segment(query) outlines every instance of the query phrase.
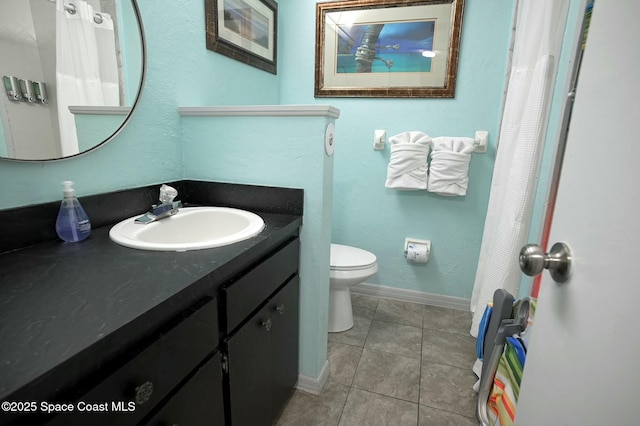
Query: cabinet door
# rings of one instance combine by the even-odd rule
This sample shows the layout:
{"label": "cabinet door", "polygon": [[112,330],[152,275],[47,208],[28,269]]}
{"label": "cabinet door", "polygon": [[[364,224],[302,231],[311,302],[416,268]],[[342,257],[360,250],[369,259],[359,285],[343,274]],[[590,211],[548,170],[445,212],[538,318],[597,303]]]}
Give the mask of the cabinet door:
{"label": "cabinet door", "polygon": [[269,315],[270,305],[267,304],[259,311],[227,342],[229,379],[229,400],[231,419],[231,424],[235,426],[254,426],[271,424],[271,398],[272,376],[270,369],[270,336],[272,325]]}
{"label": "cabinet door", "polygon": [[177,425],[202,426],[220,426],[224,425],[224,411],[222,389],[221,355],[218,353],[198,370],[195,375],[145,424],[152,426]]}
{"label": "cabinet door", "polygon": [[273,418],[277,418],[297,382],[299,371],[298,365],[299,355],[299,278],[297,274],[288,284],[269,301],[268,305],[270,309],[272,321],[271,340],[271,360],[273,379],[273,388],[271,392],[272,398]]}
{"label": "cabinet door", "polygon": [[[69,426],[76,425],[109,426],[113,425],[124,426],[137,424],[146,416],[178,386],[209,354],[213,353],[218,343],[217,303],[214,299],[201,302],[205,304],[189,310],[178,316],[174,321],[180,321],[167,331],[158,330],[161,335],[158,339],[131,358],[92,389],[79,398],[78,404],[93,403],[98,410],[90,412],[77,410],[72,412],[58,414],[46,426]],[[134,402],[135,406],[131,409],[128,404]]]}
{"label": "cabinet door", "polygon": [[222,288],[221,294],[225,308],[223,313],[226,317],[226,326],[223,322],[223,328],[227,333],[231,333],[257,308],[261,305],[285,282],[298,272],[300,244],[298,239],[296,238],[278,251],[265,261],[254,268],[237,280]]}

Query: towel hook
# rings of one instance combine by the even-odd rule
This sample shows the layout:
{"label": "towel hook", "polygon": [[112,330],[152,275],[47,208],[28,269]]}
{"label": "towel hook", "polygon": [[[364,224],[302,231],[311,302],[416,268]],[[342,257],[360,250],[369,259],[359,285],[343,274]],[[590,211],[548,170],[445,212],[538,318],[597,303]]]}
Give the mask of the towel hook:
{"label": "towel hook", "polygon": [[474,141],[474,145],[475,147],[474,152],[484,153],[487,151],[488,139],[489,132],[487,131],[476,131],[475,134]]}

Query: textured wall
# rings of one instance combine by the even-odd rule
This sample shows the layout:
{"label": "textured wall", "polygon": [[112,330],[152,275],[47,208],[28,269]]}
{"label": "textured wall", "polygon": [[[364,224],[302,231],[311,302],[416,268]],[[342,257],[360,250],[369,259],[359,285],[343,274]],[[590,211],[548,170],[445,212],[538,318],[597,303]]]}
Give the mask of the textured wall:
{"label": "textured wall", "polygon": [[[480,3],[467,0],[463,28],[456,99],[313,99],[315,0],[279,0],[279,74],[275,76],[204,49],[204,3],[197,1],[156,2],[140,0],[148,46],[148,71],[142,98],[130,124],[112,142],[85,156],[52,163],[21,163],[0,161],[0,209],[60,199],[62,180],[73,179],[79,196],[188,177],[246,183],[302,187],[319,196],[305,206],[305,239],[325,238],[331,202],[321,198],[333,191],[333,241],[368,248],[380,258],[380,272],[372,282],[451,296],[470,297],[488,197],[504,81],[513,4],[495,0]],[[433,136],[446,135],[472,136],[475,130],[490,130],[492,143],[487,154],[472,156],[469,195],[463,198],[446,198],[423,192],[402,192],[384,189],[389,150],[381,152],[371,150],[373,129],[386,129],[389,136],[407,130],[421,130]],[[264,134],[248,128],[242,144],[238,144],[237,130],[229,133],[236,123],[230,119],[220,119],[221,125],[205,129],[191,121],[179,118],[177,106],[248,104],[277,104],[281,102],[291,104],[318,103],[336,105],[342,112],[336,123],[337,145],[333,164],[323,163],[323,174],[328,177],[334,167],[334,185],[326,178],[320,187],[316,179],[307,180],[310,169],[317,176],[319,164],[307,163],[320,153],[300,155],[279,148],[306,142],[321,130],[293,120],[283,126],[279,120],[266,122]],[[312,376],[323,362],[326,351],[326,298],[325,288],[306,287],[302,295],[303,315],[301,359],[303,371]],[[404,236],[432,239],[434,244],[431,262],[423,266],[407,265],[401,253]],[[323,286],[326,279],[326,253],[308,251],[302,255],[308,285]],[[297,135],[280,140],[280,134]],[[280,167],[286,159],[291,168]]]}
{"label": "textured wall", "polygon": [[[368,282],[406,289],[466,298],[471,296],[487,207],[505,79],[514,3],[495,0],[466,2],[464,13],[456,95],[454,99],[314,99],[315,1],[280,0],[279,4],[286,7],[287,16],[280,28],[282,48],[282,103],[330,103],[341,110],[341,116],[336,125],[336,143],[334,189],[333,241],[362,247],[376,254],[379,260],[379,273]],[[443,197],[423,191],[407,192],[385,189],[384,184],[390,151],[372,151],[373,129],[385,129],[388,136],[411,130],[422,131],[432,136],[473,136],[476,130],[489,130],[490,146],[487,154],[474,154],[470,166],[470,183],[467,197]],[[403,258],[404,239],[408,236],[432,240],[432,257],[427,265],[410,265]]]}
{"label": "textured wall", "polygon": [[182,138],[185,142],[185,177],[193,179],[300,188],[304,189],[304,213],[301,231],[301,259],[300,266],[301,288],[300,323],[300,373],[313,378],[318,376],[326,360],[328,299],[329,291],[329,248],[331,240],[331,222],[333,158],[326,155],[324,149],[325,126],[334,119],[324,117],[184,117]]}
{"label": "textured wall", "polygon": [[37,162],[23,163],[0,160],[0,209],[61,199],[61,181],[74,179],[78,196],[179,179],[183,177],[182,142],[179,137],[180,128],[177,106],[190,105],[250,104],[254,103],[279,104],[279,77],[245,65],[206,49],[205,40],[204,3],[182,0],[160,4],[151,0],[139,0],[147,42],[147,75],[142,97],[131,121],[115,139],[97,150],[82,156],[55,162]]}

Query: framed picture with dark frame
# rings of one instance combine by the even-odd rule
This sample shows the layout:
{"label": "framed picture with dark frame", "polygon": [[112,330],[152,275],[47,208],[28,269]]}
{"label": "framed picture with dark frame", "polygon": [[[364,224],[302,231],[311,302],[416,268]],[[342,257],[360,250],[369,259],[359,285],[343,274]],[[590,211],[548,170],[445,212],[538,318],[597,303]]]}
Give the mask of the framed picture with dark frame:
{"label": "framed picture with dark frame", "polygon": [[316,42],[315,97],[393,97],[454,98],[460,42],[464,0],[348,0],[320,3],[316,4]]}
{"label": "framed picture with dark frame", "polygon": [[205,0],[206,48],[273,74],[277,74],[277,20],[278,6],[274,0]]}

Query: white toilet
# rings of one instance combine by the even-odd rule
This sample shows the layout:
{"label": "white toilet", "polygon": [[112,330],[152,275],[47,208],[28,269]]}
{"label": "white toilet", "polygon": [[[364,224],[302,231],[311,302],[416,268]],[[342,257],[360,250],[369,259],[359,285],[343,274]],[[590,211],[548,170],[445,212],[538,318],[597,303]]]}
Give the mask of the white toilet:
{"label": "white toilet", "polygon": [[328,332],[339,332],[347,330],[353,327],[353,314],[349,287],[363,282],[372,276],[377,272],[377,259],[375,255],[365,250],[354,247],[337,244],[331,244],[330,263],[330,291]]}

